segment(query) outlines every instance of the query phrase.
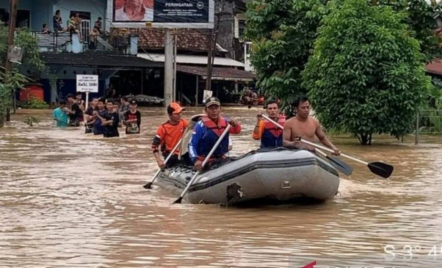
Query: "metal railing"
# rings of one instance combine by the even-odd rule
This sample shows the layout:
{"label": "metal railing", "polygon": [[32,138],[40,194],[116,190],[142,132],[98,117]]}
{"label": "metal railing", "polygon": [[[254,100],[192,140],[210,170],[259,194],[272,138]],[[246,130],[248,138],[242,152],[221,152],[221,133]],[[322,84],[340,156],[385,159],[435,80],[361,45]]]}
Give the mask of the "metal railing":
{"label": "metal railing", "polygon": [[415,133],[415,144],[418,144],[420,141],[420,135],[442,135],[442,110],[437,110],[422,110],[418,112],[416,116]]}
{"label": "metal railing", "polygon": [[[112,50],[115,52],[124,52],[130,45],[130,35],[114,36],[113,37],[102,35],[89,35],[85,36],[83,32],[82,34],[81,44],[83,45],[83,52],[87,50]],[[69,44],[72,44],[72,34],[68,32],[52,32],[48,34],[43,33],[34,31],[32,34],[38,41],[38,45],[41,51],[48,52],[62,52],[66,51]]]}

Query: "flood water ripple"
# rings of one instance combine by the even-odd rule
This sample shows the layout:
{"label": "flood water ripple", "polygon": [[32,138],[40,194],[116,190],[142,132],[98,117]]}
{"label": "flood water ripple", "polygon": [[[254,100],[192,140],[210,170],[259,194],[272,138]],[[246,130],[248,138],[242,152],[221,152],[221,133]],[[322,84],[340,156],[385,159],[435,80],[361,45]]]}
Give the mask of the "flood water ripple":
{"label": "flood water ripple", "polygon": [[[385,255],[384,246],[393,245],[397,251],[407,245],[420,246],[422,255],[435,245],[442,259],[442,244],[440,227],[442,223],[442,174],[442,146],[436,139],[418,146],[411,145],[410,140],[402,144],[389,138],[378,138],[371,147],[360,147],[351,136],[331,137],[342,151],[370,162],[382,160],[395,166],[395,172],[390,180],[381,179],[359,164],[343,159],[355,168],[352,177],[342,176],[340,190],[335,199],[322,204],[297,204],[256,206],[239,208],[210,205],[170,205],[176,197],[158,186],[148,192],[142,186],[157,169],[150,148],[156,127],[167,118],[162,108],[143,108],[142,134],[109,139],[83,134],[83,129],[55,129],[50,117],[51,111],[38,111],[36,116],[43,120],[38,126],[30,127],[23,122],[27,114],[23,111],[13,117],[13,121],[0,131],[0,267],[288,267],[301,267],[314,260],[349,258],[356,263],[363,258],[375,258]],[[245,133],[233,137],[234,148],[231,154],[239,156],[260,144],[250,138],[255,121],[256,109],[226,108],[223,113],[240,118]],[[413,259],[402,267],[442,267],[442,263],[421,256],[421,260]],[[187,109],[185,116],[201,112],[201,109]]]}

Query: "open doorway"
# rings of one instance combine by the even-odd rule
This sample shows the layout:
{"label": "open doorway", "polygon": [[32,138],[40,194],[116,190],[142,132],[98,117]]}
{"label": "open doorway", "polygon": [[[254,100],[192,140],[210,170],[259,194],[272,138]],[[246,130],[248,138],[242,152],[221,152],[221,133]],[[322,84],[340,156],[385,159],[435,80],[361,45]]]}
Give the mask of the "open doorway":
{"label": "open doorway", "polygon": [[16,27],[19,28],[30,28],[30,11],[28,10],[18,10],[17,12],[17,16]]}
{"label": "open doorway", "polygon": [[[17,10],[17,14],[16,27],[19,28],[30,28],[30,11],[28,10]],[[4,23],[6,24],[4,25],[9,25],[10,15],[9,10],[4,9],[0,9],[0,21]]]}
{"label": "open doorway", "polygon": [[76,11],[71,11],[69,17],[76,16],[76,14],[79,14],[79,16],[81,19],[81,30],[80,28],[81,35],[83,39],[86,43],[89,43],[89,35],[91,27],[90,28],[91,22],[91,14],[90,12]]}

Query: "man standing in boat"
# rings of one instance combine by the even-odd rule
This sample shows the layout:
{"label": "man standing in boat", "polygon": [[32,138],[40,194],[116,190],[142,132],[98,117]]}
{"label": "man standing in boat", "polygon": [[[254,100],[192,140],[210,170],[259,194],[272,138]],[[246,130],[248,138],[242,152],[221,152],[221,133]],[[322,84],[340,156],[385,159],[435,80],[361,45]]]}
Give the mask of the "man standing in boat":
{"label": "man standing in boat", "polygon": [[232,126],[219,145],[214,152],[210,160],[207,164],[210,166],[216,162],[218,163],[227,158],[229,143],[229,134],[239,134],[241,131],[241,127],[239,123],[236,119],[227,120],[220,115],[221,113],[220,103],[219,99],[215,97],[211,97],[206,101],[205,108],[206,115],[202,117],[200,121],[196,124],[190,141],[188,150],[191,159],[194,163],[195,168],[200,171],[202,170],[202,164],[205,159],[217,141],[229,124]]}
{"label": "man standing in boat", "polygon": [[[164,169],[166,166],[163,159],[161,157],[159,152],[160,146],[164,159],[167,158],[175,146],[181,139],[185,131],[188,126],[188,121],[182,118],[182,112],[185,110],[177,103],[173,102],[167,107],[167,111],[169,118],[169,120],[158,127],[157,131],[152,144],[152,150],[157,162],[158,168]],[[180,152],[178,148],[173,154],[175,154],[168,160],[167,166],[172,166],[178,163]]]}
{"label": "man standing in boat", "polygon": [[[262,119],[262,112],[259,112],[257,116],[257,122],[253,131],[252,135],[253,139],[257,140],[261,140],[261,148],[268,148],[283,147],[283,130],[271,122],[265,119]],[[278,123],[282,126],[284,126],[286,120],[285,116],[280,114],[279,105],[277,101],[272,100],[267,103],[266,108],[266,112],[269,117],[274,121]]]}
{"label": "man standing in boat", "polygon": [[296,116],[286,121],[283,132],[283,143],[284,147],[291,148],[295,148],[306,149],[313,152],[315,151],[315,148],[299,141],[299,138],[304,139],[311,142],[315,142],[316,136],[322,144],[330,148],[334,151],[333,155],[340,155],[340,150],[330,142],[323,132],[322,128],[318,120],[310,116],[310,110],[311,108],[309,100],[307,96],[300,96],[295,100],[294,104],[294,108]]}

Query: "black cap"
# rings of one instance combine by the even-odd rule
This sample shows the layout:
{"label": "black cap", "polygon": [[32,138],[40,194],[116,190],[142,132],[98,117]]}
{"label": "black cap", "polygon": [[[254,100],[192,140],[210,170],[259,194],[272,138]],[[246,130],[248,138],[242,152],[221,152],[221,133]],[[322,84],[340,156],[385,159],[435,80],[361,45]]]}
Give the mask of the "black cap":
{"label": "black cap", "polygon": [[137,105],[137,101],[133,99],[128,103],[131,105]]}

